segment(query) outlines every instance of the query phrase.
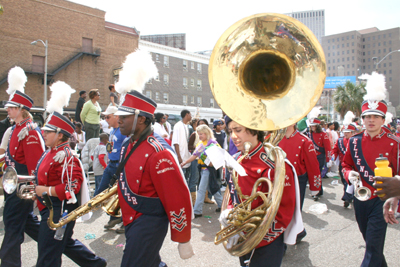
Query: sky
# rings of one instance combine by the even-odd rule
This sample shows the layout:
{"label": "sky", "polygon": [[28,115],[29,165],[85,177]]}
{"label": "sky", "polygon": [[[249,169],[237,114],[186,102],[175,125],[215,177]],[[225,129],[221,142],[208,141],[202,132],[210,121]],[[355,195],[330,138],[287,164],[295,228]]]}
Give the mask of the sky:
{"label": "sky", "polygon": [[106,12],[105,19],[107,21],[130,27],[135,27],[141,35],[186,33],[186,50],[191,52],[208,50],[212,50],[215,44],[224,31],[237,21],[251,15],[259,13],[286,13],[313,10],[325,9],[325,35],[329,35],[356,30],[360,30],[373,27],[383,30],[400,27],[400,0],[334,0],[318,0],[289,0],[285,1],[235,0],[228,1],[222,0],[212,0],[195,1],[185,0],[149,0],[145,1],[125,0],[70,0],[70,1],[102,10]]}

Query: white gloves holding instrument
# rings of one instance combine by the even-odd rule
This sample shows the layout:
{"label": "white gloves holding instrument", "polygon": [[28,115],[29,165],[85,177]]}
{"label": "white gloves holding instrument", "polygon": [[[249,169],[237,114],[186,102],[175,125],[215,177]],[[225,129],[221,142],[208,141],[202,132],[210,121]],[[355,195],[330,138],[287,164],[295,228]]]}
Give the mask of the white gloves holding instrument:
{"label": "white gloves holding instrument", "polygon": [[349,181],[352,185],[356,184],[359,179],[359,173],[355,171],[350,171],[348,177]]}
{"label": "white gloves holding instrument", "polygon": [[194,255],[193,249],[191,244],[190,241],[189,242],[183,243],[179,243],[178,248],[179,254],[182,259],[188,259]]}
{"label": "white gloves holding instrument", "polygon": [[[224,227],[228,227],[229,226],[228,221],[228,216],[231,210],[232,209],[227,209],[223,211],[222,211],[218,220]],[[227,243],[226,248],[229,249],[236,245],[239,239],[239,234],[237,234],[229,238]]]}

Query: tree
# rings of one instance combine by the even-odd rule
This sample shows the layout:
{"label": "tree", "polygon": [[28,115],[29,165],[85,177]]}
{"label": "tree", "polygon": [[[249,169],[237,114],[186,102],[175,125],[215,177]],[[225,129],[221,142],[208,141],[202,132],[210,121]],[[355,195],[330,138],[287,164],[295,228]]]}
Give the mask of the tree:
{"label": "tree", "polygon": [[352,111],[357,117],[361,115],[361,105],[363,101],[363,97],[366,93],[365,87],[365,83],[361,83],[360,85],[356,85],[348,80],[344,86],[338,86],[333,98],[335,109],[341,116],[343,118],[347,111]]}

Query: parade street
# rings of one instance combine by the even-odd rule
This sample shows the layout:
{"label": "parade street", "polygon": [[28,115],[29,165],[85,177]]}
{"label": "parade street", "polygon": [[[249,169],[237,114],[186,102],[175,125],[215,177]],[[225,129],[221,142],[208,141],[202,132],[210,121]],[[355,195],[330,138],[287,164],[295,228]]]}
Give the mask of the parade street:
{"label": "parade street", "polygon": [[[343,202],[340,200],[343,188],[339,180],[333,178],[323,179],[324,195],[318,202],[313,201],[307,194],[304,205],[303,216],[304,224],[307,231],[307,235],[300,244],[288,247],[282,266],[360,266],[365,250],[365,245],[355,220],[353,206],[347,209],[343,207]],[[219,228],[218,215],[215,211],[217,205],[205,204],[203,211],[204,216],[193,220],[192,227],[192,244],[196,254],[188,260],[180,260],[176,243],[171,241],[168,233],[161,251],[161,258],[169,266],[216,266],[220,267],[227,266],[239,266],[239,260],[226,252],[222,245],[214,245],[214,237]],[[81,241],[98,255],[108,260],[108,266],[120,266],[125,239],[124,235],[119,235],[112,231],[105,231],[102,226],[108,222],[108,216],[100,210],[94,212],[92,219],[88,222],[76,224],[73,237]],[[389,266],[399,266],[398,248],[400,243],[399,236],[400,225],[389,225],[386,236],[385,251],[386,260]],[[25,235],[25,241],[22,246],[22,266],[35,266],[37,257],[37,243]],[[70,260],[63,255],[63,266],[77,266]],[[3,218],[0,218],[0,241],[2,241],[4,234]],[[319,214],[324,208],[326,204],[327,211]],[[180,192],[170,192],[175,195]],[[1,217],[3,214],[3,208],[1,208]],[[3,198],[0,204],[3,207]],[[126,253],[135,253],[134,250]]]}

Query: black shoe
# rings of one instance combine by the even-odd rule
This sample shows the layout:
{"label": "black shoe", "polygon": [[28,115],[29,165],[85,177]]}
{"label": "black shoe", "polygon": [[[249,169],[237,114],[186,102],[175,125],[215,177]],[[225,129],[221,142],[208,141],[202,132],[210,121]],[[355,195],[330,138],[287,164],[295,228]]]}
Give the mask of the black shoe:
{"label": "black shoe", "polygon": [[221,208],[218,208],[214,211],[217,212],[221,212]]}
{"label": "black shoe", "polygon": [[319,200],[319,196],[317,195],[313,196],[312,197],[314,201],[318,201]]}
{"label": "black shoe", "polygon": [[202,214],[194,214],[195,218],[203,217],[202,216]]}
{"label": "black shoe", "polygon": [[346,200],[345,202],[344,200],[344,208],[348,208],[350,204],[350,202]]}
{"label": "black shoe", "polygon": [[302,240],[307,234],[305,229],[303,229],[303,231],[298,234],[296,238],[296,244],[300,243]]}
{"label": "black shoe", "polygon": [[114,231],[118,234],[124,234],[125,232],[125,227],[123,224],[122,226]]}

